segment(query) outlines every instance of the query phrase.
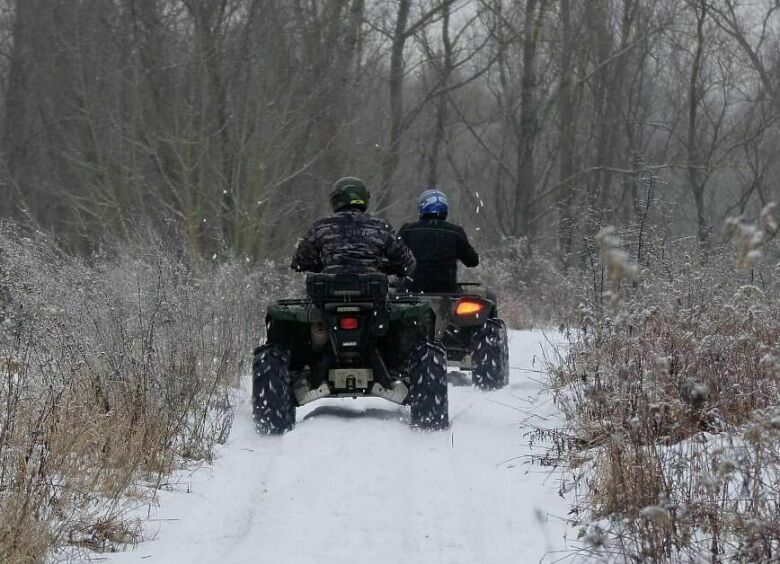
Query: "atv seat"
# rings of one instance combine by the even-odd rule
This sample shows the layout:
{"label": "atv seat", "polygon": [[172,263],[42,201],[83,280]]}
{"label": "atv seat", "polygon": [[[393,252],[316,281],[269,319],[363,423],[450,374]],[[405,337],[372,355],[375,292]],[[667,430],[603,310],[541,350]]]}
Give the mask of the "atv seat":
{"label": "atv seat", "polygon": [[381,301],[386,299],[388,292],[388,280],[386,275],[377,273],[359,274],[318,274],[308,274],[306,282],[307,296],[315,303],[329,302]]}

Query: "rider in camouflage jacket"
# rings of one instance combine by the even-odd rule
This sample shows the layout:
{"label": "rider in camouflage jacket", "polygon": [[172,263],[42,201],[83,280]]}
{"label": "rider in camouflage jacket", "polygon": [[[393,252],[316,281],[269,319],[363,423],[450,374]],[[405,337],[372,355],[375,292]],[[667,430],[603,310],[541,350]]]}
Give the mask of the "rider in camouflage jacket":
{"label": "rider in camouflage jacket", "polygon": [[366,213],[370,194],[360,179],[348,177],[337,181],[330,198],[334,214],[315,222],[298,245],[291,262],[291,268],[297,271],[353,274],[379,272],[401,276],[409,276],[415,269],[415,260],[411,252],[386,221],[371,216]]}

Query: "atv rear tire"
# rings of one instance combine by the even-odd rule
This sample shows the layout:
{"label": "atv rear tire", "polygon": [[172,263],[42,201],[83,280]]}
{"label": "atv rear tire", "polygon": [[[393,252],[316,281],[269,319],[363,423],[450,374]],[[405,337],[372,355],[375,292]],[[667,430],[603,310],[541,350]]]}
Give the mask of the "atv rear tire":
{"label": "atv rear tire", "polygon": [[508,341],[506,327],[502,320],[492,318],[487,320],[484,327],[474,334],[472,341],[472,363],[473,367],[472,378],[474,385],[483,390],[494,390],[502,388],[509,383],[509,366]]}
{"label": "atv rear tire", "polygon": [[447,366],[446,351],[439,343],[425,341],[415,347],[411,353],[409,369],[410,388],[409,401],[411,408],[411,423],[412,427],[423,430],[439,430],[448,428],[449,424],[448,407]]}
{"label": "atv rear tire", "polygon": [[290,355],[287,350],[277,345],[264,345],[256,348],[253,365],[253,380],[252,395],[253,413],[258,433],[266,435],[280,435],[293,429],[295,424],[295,404],[290,390],[289,367]]}

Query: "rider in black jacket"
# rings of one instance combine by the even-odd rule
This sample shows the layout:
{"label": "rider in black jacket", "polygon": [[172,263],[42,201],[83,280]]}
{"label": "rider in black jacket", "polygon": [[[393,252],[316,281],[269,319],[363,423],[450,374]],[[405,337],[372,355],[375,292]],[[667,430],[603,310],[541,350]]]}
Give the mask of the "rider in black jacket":
{"label": "rider in black jacket", "polygon": [[478,254],[470,244],[462,227],[446,221],[448,206],[446,195],[437,190],[426,190],[420,197],[418,203],[419,221],[409,224],[404,224],[399,231],[399,235],[414,254],[417,264],[408,289],[413,292],[436,293],[453,293],[458,291],[457,278],[457,263],[459,259],[466,267],[476,267],[479,262]]}

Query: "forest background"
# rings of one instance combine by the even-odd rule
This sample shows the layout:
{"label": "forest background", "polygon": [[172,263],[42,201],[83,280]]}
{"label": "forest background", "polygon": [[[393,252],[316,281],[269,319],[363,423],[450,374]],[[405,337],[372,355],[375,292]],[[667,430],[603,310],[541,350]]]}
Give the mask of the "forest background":
{"label": "forest background", "polygon": [[349,174],[363,176],[373,189],[372,209],[397,224],[414,217],[414,199],[426,186],[439,185],[452,199],[453,219],[465,225],[485,255],[525,239],[528,248],[555,254],[565,266],[586,264],[590,242],[601,225],[656,225],[664,241],[695,236],[704,253],[722,238],[724,220],[776,200],[780,62],[777,2],[766,0],[470,0],[317,0],[21,0],[0,2],[0,103],[3,127],[0,142],[0,217],[31,219],[53,232],[73,249],[90,251],[105,232],[128,239],[140,223],[161,234],[181,232],[192,250],[209,255],[218,249],[254,260],[288,257],[304,225],[327,212],[328,189],[336,178]]}
{"label": "forest background", "polygon": [[499,292],[502,316],[514,327],[558,325],[571,341],[549,379],[568,426],[546,437],[558,450],[549,457],[576,491],[570,521],[580,527],[581,554],[609,561],[775,561],[780,550],[780,264],[774,204],[780,193],[780,0],[0,0],[0,561],[35,562],[64,549],[107,550],[142,538],[136,522],[126,519],[125,502],[159,486],[172,470],[191,460],[210,460],[231,429],[236,385],[264,331],[262,312],[270,300],[291,294],[302,281],[286,269],[295,244],[309,223],[327,213],[330,185],[342,175],[361,175],[372,187],[371,211],[399,225],[414,218],[417,194],[437,185],[451,198],[451,218],[464,226],[483,259],[476,276]]}

